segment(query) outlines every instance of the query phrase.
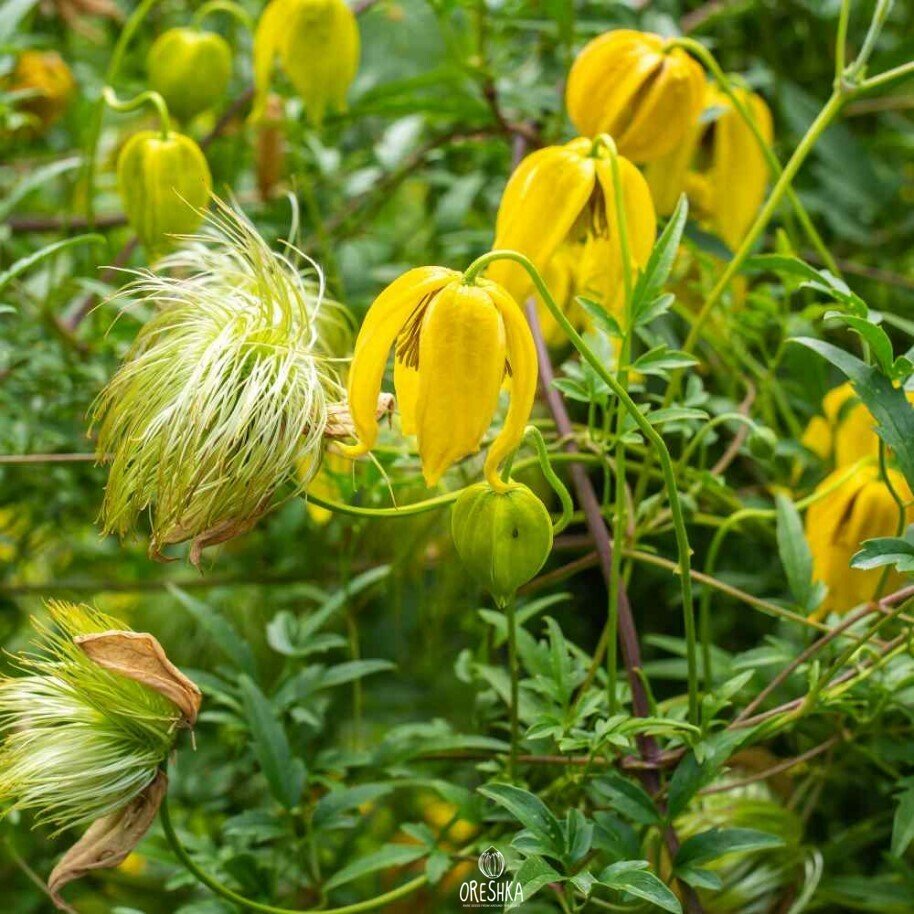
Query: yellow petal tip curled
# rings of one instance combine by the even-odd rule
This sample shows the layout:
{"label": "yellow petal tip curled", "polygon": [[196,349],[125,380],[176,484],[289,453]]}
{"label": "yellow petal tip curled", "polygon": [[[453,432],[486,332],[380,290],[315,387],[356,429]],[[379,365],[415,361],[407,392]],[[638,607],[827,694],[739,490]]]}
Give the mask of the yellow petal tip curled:
{"label": "yellow petal tip curled", "polygon": [[388,286],[371,305],[357,339],[348,382],[350,409],[359,449],[369,449],[375,442],[378,428],[375,406],[390,352],[394,349],[395,375],[403,431],[416,435],[425,483],[433,487],[452,464],[478,451],[497,409],[500,390],[508,377],[509,404],[502,429],[493,442],[486,463],[498,465],[519,443],[533,404],[537,376],[536,355],[532,337],[519,305],[501,286],[484,278],[469,286],[460,273],[438,267],[412,269]]}

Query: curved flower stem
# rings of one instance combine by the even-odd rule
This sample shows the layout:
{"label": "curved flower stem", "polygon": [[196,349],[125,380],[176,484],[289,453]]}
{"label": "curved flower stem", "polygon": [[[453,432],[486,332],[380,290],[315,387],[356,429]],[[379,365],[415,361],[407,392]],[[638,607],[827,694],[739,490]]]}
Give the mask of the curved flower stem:
{"label": "curved flower stem", "polygon": [[247,909],[265,914],[359,914],[381,908],[412,893],[427,883],[427,876],[420,876],[388,892],[365,901],[337,908],[305,909],[293,909],[277,907],[247,899],[223,885],[200,868],[194,861],[178,837],[171,821],[167,793],[160,808],[160,819],[165,836],[174,854],[185,868],[200,882],[216,894],[225,899]]}
{"label": "curved flower stem", "polygon": [[738,422],[753,430],[757,427],[757,423],[751,417],[739,412],[729,412],[717,415],[700,428],[685,448],[677,463],[677,471],[681,472],[688,464],[689,459],[710,431],[716,427],[727,422]]}
{"label": "curved flower stem", "polygon": [[539,466],[545,478],[560,500],[562,511],[561,516],[553,524],[554,535],[562,532],[571,520],[574,512],[574,507],[572,499],[566,487],[553,469],[544,438],[537,426],[530,425],[525,429],[524,437],[532,440],[538,455]]}
{"label": "curved flower stem", "polygon": [[[686,50],[702,61],[733,106],[737,113],[749,128],[761,151],[774,178],[777,179],[782,175],[783,169],[772,148],[762,135],[754,118],[751,113],[735,91],[731,82],[711,52],[702,43],[687,37],[682,37],[674,40],[673,44]],[[792,187],[787,185],[786,196],[810,242],[825,265],[836,276],[842,275],[839,266],[819,233],[802,203]]]}
{"label": "curved flower stem", "polygon": [[160,123],[160,133],[163,140],[168,139],[171,131],[171,124],[166,103],[160,93],[150,90],[144,91],[128,101],[120,101],[111,86],[107,86],[103,89],[102,98],[105,104],[113,110],[123,113],[134,111],[146,104],[150,104],[156,109]]}
{"label": "curved flower stem", "polygon": [[511,260],[521,265],[528,273],[537,291],[553,316],[568,338],[601,379],[620,400],[658,456],[669,503],[676,538],[683,607],[688,673],[689,721],[696,725],[699,717],[699,702],[697,668],[697,648],[690,568],[690,548],[672,460],[663,438],[651,424],[616,378],[606,369],[601,360],[591,349],[557,305],[544,281],[530,260],[517,252],[496,250],[477,258],[465,272],[468,283],[491,262],[501,259]]}
{"label": "curved flower stem", "polygon": [[204,19],[208,16],[217,12],[223,12],[228,14],[250,32],[254,31],[254,24],[253,20],[246,10],[232,0],[210,0],[198,8],[191,20],[192,25],[199,29]]}
{"label": "curved flower stem", "polygon": [[840,9],[835,52],[835,82],[840,81],[844,74],[846,66],[846,49],[850,12],[851,0],[842,0],[841,9]]}
{"label": "curved flower stem", "polygon": [[374,508],[352,505],[325,499],[309,492],[305,492],[306,499],[318,506],[336,513],[359,517],[402,517],[420,514],[451,504],[457,499],[463,490],[461,489],[418,502],[398,507]]}
{"label": "curved flower stem", "polygon": [[[95,163],[105,109],[105,102],[103,98],[99,98],[94,111],[85,150],[85,172],[86,214],[88,227],[94,227],[95,218],[94,201]],[[128,45],[146,17],[159,0],[142,0],[123,26],[111,55],[104,79],[105,85],[113,85],[118,75]]]}

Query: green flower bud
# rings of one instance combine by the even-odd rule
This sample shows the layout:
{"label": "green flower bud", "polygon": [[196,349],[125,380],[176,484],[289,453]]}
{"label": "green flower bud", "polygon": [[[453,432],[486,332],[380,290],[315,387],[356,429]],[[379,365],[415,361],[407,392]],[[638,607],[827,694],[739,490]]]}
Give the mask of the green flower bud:
{"label": "green flower bud", "polygon": [[748,439],[748,447],[751,454],[758,459],[767,460],[774,456],[777,444],[777,437],[771,428],[763,427],[756,427],[751,432]]}
{"label": "green flower bud", "polygon": [[215,106],[227,90],[232,68],[232,52],[227,42],[218,34],[190,28],[173,28],[160,35],[153,44],[146,59],[150,87],[164,98],[170,113],[184,122]]}
{"label": "green flower bud", "polygon": [[452,534],[458,554],[473,577],[500,603],[506,603],[521,585],[532,579],[544,564],[552,548],[553,528],[549,513],[538,497],[526,486],[513,482],[505,492],[497,492],[487,483],[480,483],[465,490],[454,504],[452,516]]}
{"label": "green flower bud", "polygon": [[204,208],[209,202],[212,181],[208,165],[201,149],[191,138],[173,131],[165,138],[155,131],[142,131],[132,136],[125,145],[119,157],[117,169],[118,187],[126,216],[144,245],[155,253],[167,247],[170,235],[190,234],[196,231],[202,221]]}

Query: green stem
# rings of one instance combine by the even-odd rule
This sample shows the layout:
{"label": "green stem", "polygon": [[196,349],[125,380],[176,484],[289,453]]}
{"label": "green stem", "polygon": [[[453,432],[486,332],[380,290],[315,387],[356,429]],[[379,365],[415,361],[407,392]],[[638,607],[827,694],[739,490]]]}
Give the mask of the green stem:
{"label": "green stem", "polygon": [[402,517],[420,514],[451,504],[457,499],[463,490],[461,489],[429,499],[399,507],[379,508],[373,508],[351,505],[322,498],[310,492],[305,492],[305,498],[316,505],[336,513],[359,517]]}
{"label": "green stem", "polygon": [[511,704],[510,711],[510,737],[509,778],[513,783],[516,779],[519,736],[519,673],[517,653],[517,634],[516,605],[515,596],[511,596],[503,607],[506,615]]}
{"label": "green stem", "polygon": [[491,262],[501,259],[511,260],[521,265],[528,273],[534,286],[558,324],[581,355],[592,367],[596,373],[620,400],[658,456],[671,511],[677,547],[677,563],[680,575],[687,654],[689,705],[690,722],[697,723],[699,715],[699,702],[697,668],[697,645],[691,581],[690,548],[684,517],[677,487],[673,463],[663,438],[651,424],[613,374],[608,371],[601,360],[591,349],[557,305],[544,281],[530,260],[517,252],[495,250],[477,258],[465,272],[465,282],[470,283]]}
{"label": "green stem", "polygon": [[[86,215],[89,227],[93,229],[95,222],[94,199],[95,163],[105,109],[105,101],[100,97],[94,109],[85,152]],[[115,83],[128,45],[146,17],[159,0],[142,0],[127,21],[121,31],[112,53],[105,75],[104,83],[109,86]]]}
{"label": "green stem", "polygon": [[524,437],[532,440],[536,449],[540,468],[547,481],[558,497],[562,508],[561,516],[553,523],[553,533],[557,534],[564,530],[572,518],[574,511],[573,501],[567,488],[555,472],[552,466],[544,437],[537,427],[530,425],[525,430]]}
{"label": "green stem", "polygon": [[[699,42],[686,36],[675,40],[674,44],[687,50],[703,62],[731,103],[739,116],[749,128],[775,180],[780,179],[783,169],[773,150],[762,134],[753,116],[734,89],[731,82],[711,52]],[[786,195],[807,237],[826,267],[836,276],[842,275],[839,266],[819,233],[802,203],[792,187],[788,185]]]}
{"label": "green stem", "polygon": [[221,897],[242,907],[267,914],[359,914],[386,906],[412,893],[427,883],[427,876],[420,876],[391,891],[359,903],[330,909],[296,909],[282,908],[258,902],[245,898],[223,885],[203,870],[195,863],[175,832],[170,815],[167,794],[163,799],[160,811],[160,820],[166,838],[174,854],[185,868],[200,882]]}
{"label": "green stem", "polygon": [[120,101],[111,86],[106,86],[102,93],[102,99],[106,105],[117,112],[126,113],[136,110],[147,104],[151,105],[156,109],[160,123],[160,132],[162,140],[168,140],[171,130],[171,125],[166,103],[160,93],[150,90],[144,91],[128,101]]}
{"label": "green stem", "polygon": [[846,52],[848,29],[850,13],[851,0],[842,0],[841,10],[840,10],[836,42],[836,52],[835,81],[839,82],[842,78],[844,74],[846,66]]}
{"label": "green stem", "polygon": [[231,16],[250,32],[254,32],[254,23],[251,17],[245,9],[231,0],[210,0],[197,9],[192,19],[192,25],[196,28],[200,28],[204,19],[211,14],[218,12],[224,12]]}
{"label": "green stem", "polygon": [[914,61],[912,61],[889,70],[865,80],[858,84],[857,89],[858,92],[868,92],[878,88],[884,88],[893,82],[914,76]]}
{"label": "green stem", "polygon": [[745,425],[754,430],[757,426],[756,422],[750,417],[738,412],[729,412],[717,415],[701,427],[683,451],[677,463],[677,470],[682,471],[688,464],[689,459],[703,440],[711,430],[717,426],[729,422],[738,422]]}
{"label": "green stem", "polygon": [[[895,535],[900,537],[904,532],[907,512],[905,502],[894,486],[888,471],[887,460],[887,449],[884,441],[879,440],[879,473],[897,507],[898,513]],[[872,598],[873,602],[878,602],[881,598],[892,569],[892,565],[886,565],[882,571]]]}

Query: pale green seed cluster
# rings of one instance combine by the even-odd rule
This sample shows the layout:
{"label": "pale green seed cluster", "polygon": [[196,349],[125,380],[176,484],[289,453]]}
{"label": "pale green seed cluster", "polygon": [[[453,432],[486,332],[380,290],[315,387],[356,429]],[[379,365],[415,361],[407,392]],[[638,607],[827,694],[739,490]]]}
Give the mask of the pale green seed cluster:
{"label": "pale green seed cluster", "polygon": [[248,528],[272,503],[277,489],[295,478],[296,464],[319,453],[330,404],[342,399],[330,337],[338,339],[347,319],[340,306],[323,298],[322,276],[304,277],[288,257],[273,252],[242,214],[220,205],[199,238],[190,239],[186,248],[161,261],[156,272],[143,272],[120,295],[154,309],[126,360],[94,405],[99,459],[111,462],[101,520],[106,531],[123,535],[133,527],[140,512],[149,509],[152,529],[151,552],[167,544],[192,539],[203,545],[221,541]]}
{"label": "pale green seed cluster", "polygon": [[72,639],[79,635],[124,628],[123,624],[88,607],[55,601],[49,604],[53,627],[36,621],[38,651],[14,658],[23,675],[0,679],[0,806],[34,812],[37,820],[61,829],[91,822],[125,806],[151,782],[173,746],[182,718],[178,708],[152,688],[102,668],[87,658]]}

